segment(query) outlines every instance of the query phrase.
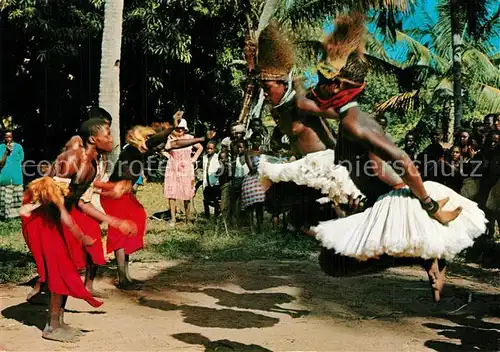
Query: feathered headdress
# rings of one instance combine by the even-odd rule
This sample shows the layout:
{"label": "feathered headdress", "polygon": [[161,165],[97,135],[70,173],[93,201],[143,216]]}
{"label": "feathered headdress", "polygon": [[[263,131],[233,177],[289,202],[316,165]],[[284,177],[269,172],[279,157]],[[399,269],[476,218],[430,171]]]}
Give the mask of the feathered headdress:
{"label": "feathered headdress", "polygon": [[125,139],[126,143],[138,149],[143,153],[147,151],[148,149],[146,145],[146,142],[149,137],[155,134],[154,128],[143,126],[136,126],[129,130]]}
{"label": "feathered headdress", "polygon": [[25,196],[32,203],[48,204],[51,203],[61,206],[64,204],[64,197],[68,195],[70,191],[69,186],[69,179],[53,178],[47,176],[39,178],[29,183],[25,192]]}
{"label": "feathered headdress", "polygon": [[292,71],[295,62],[293,51],[293,46],[285,37],[281,35],[275,23],[270,23],[261,33],[259,37],[257,61],[257,69],[260,75],[260,80],[271,80],[288,81],[290,72]]}
{"label": "feathered headdress", "polygon": [[318,73],[318,84],[312,89],[308,95],[310,99],[314,100],[322,110],[330,108],[338,109],[355,99],[363,90],[365,86],[365,78],[368,71],[368,67],[363,57],[364,47],[364,36],[365,32],[364,17],[361,13],[355,12],[348,15],[342,15],[337,17],[335,30],[324,40],[324,47],[326,54],[326,58],[317,65]]}
{"label": "feathered headdress", "polygon": [[348,66],[352,68],[354,60],[360,62],[356,65],[361,71],[353,77],[343,77],[346,75],[341,75],[341,77],[352,81],[363,82],[366,74],[366,68],[362,69],[364,62],[363,54],[364,52],[365,19],[364,15],[358,12],[354,12],[350,14],[338,16],[335,21],[335,29],[324,41],[324,47],[326,54],[326,59],[318,64],[318,71],[327,79],[333,79],[338,77],[340,72]]}

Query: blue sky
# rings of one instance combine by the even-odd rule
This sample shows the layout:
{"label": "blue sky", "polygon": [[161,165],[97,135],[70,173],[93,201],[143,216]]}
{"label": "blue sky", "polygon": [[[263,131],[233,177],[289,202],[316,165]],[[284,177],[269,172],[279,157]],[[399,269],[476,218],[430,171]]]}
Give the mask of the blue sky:
{"label": "blue sky", "polygon": [[[417,27],[419,23],[427,16],[429,16],[431,20],[437,22],[438,18],[438,14],[436,8],[438,0],[419,0],[418,5],[413,12],[404,19],[403,28],[408,28]],[[386,49],[387,53],[395,60],[404,60],[404,53],[397,50],[396,45],[392,48],[388,46]],[[317,75],[310,72],[305,72],[306,81],[305,82],[306,86],[311,86],[315,84],[317,80]],[[497,51],[490,54],[494,54],[500,52],[500,35],[492,40],[492,43],[497,50]],[[328,33],[332,31],[334,27],[331,21],[324,22],[324,31]],[[367,26],[371,32],[375,30],[375,24],[371,23]],[[491,10],[495,11],[496,9]]]}
{"label": "blue sky", "polygon": [[[429,16],[431,20],[437,22],[438,18],[438,14],[436,9],[438,0],[419,0],[418,4],[413,13],[407,16],[404,20],[403,24],[403,28],[417,27],[422,20],[425,16]],[[500,52],[500,36],[496,36],[498,37],[492,39],[492,43],[497,49],[497,51],[490,54],[495,54]],[[324,27],[325,32],[331,32],[333,29],[333,24],[330,22],[325,22]],[[370,31],[375,30],[375,24],[371,23],[368,27]],[[493,14],[498,8],[494,8],[490,10]],[[390,55],[391,50],[389,50]]]}

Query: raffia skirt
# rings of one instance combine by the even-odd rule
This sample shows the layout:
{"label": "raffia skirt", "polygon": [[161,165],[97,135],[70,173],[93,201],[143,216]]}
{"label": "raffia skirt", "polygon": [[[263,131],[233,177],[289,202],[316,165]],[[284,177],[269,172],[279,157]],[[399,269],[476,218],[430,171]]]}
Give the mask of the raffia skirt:
{"label": "raffia skirt", "polygon": [[[459,206],[463,209],[458,218],[445,226],[429,216],[407,187],[392,191],[378,198],[374,205],[363,212],[344,218],[322,222],[317,226],[312,228],[317,234],[316,238],[328,249],[333,249],[339,254],[361,260],[376,258],[384,254],[399,257],[420,257],[426,259],[436,258],[451,259],[466,248],[472,246],[474,240],[486,231],[487,220],[484,213],[476,204],[447,187],[435,182],[427,181],[424,185],[431,198],[439,200],[447,197],[451,198],[443,210],[452,210]],[[271,157],[263,157],[259,170],[262,177],[267,178],[274,182],[292,182],[320,190],[325,197],[316,201],[332,200],[343,204],[349,195],[356,197],[362,195],[350,178],[346,168],[334,164],[335,158],[334,151],[328,150],[321,152],[313,153],[297,161],[284,164],[274,164]]]}
{"label": "raffia skirt", "polygon": [[463,250],[473,245],[474,240],[486,231],[487,221],[483,212],[475,203],[463,197],[449,188],[438,183],[427,181],[424,185],[428,193],[433,199],[440,200],[449,196],[449,202],[445,205],[444,210],[452,210],[459,206],[463,209],[460,215],[446,226],[429,216],[420,203],[407,188],[392,191],[380,197],[373,206],[361,213],[337,220],[324,222],[312,229],[317,233],[316,237],[327,249],[333,249],[340,254],[362,260],[378,257],[385,254],[397,257],[418,257],[426,259],[438,258],[450,260]]}

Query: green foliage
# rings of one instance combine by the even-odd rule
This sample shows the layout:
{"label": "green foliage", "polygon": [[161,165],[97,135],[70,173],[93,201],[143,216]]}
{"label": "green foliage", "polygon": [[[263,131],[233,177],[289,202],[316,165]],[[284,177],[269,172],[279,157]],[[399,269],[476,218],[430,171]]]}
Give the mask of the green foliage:
{"label": "green foliage", "polygon": [[[255,13],[251,0],[207,0],[185,1],[125,0],[121,65],[121,117],[122,134],[132,125],[149,123],[170,118],[179,106],[185,105],[187,118],[192,128],[196,121],[211,121],[220,127],[237,117],[242,95],[240,86],[245,77],[245,66],[233,63],[243,58],[244,37],[247,32],[247,15]],[[22,137],[27,157],[31,159],[54,158],[65,140],[75,133],[82,119],[82,109],[98,100],[101,41],[104,0],[75,1],[69,0],[54,1],[10,0],[3,4],[0,14],[3,25],[1,70],[5,73],[2,78],[2,101],[0,116],[11,115],[21,128],[18,132]]]}
{"label": "green foliage", "polygon": [[17,219],[4,222],[0,222],[0,283],[19,282],[28,278],[35,273],[35,264],[28,251],[21,232],[20,221]]}
{"label": "green foliage", "polygon": [[248,228],[233,230],[226,233],[222,223],[208,222],[199,222],[195,227],[170,231],[168,237],[156,244],[150,247],[150,251],[165,259],[186,259],[220,261],[245,261],[261,259],[283,260],[288,259],[300,260],[309,258],[317,253],[319,246],[316,241],[299,234],[293,235],[275,231],[267,231],[259,234],[250,232]]}

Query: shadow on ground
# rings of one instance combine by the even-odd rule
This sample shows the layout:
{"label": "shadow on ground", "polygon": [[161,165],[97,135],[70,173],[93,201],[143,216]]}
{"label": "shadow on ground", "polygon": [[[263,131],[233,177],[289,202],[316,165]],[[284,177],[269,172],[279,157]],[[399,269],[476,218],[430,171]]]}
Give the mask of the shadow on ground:
{"label": "shadow on ground", "polygon": [[[39,330],[43,330],[47,321],[47,304],[33,304],[26,302],[22,303],[2,309],[1,313],[3,317],[9,319],[13,319],[27,326],[36,326]],[[67,312],[85,314],[105,314],[105,311],[97,311],[91,310],[87,311],[67,310]],[[48,304],[48,299],[46,301]]]}
{"label": "shadow on ground", "polygon": [[450,324],[425,323],[424,326],[437,332],[437,334],[444,338],[430,340],[425,342],[425,346],[436,351],[442,352],[471,351],[500,351],[500,324],[484,321],[485,314],[489,315],[492,312],[486,312],[484,307],[478,306],[474,308],[474,315],[464,314],[446,317]]}
{"label": "shadow on ground", "polygon": [[[254,261],[249,262],[215,263],[185,263],[164,270],[149,280],[145,280],[143,289],[140,293],[138,303],[153,308],[167,310],[184,310],[186,320],[197,326],[212,326],[203,321],[197,322],[195,311],[199,308],[192,308],[191,301],[179,302],[171,296],[182,297],[182,293],[193,292],[204,294],[215,299],[217,306],[234,309],[233,314],[239,314],[238,309],[252,310],[252,313],[276,313],[298,318],[307,314],[351,320],[368,319],[377,319],[396,320],[408,317],[445,317],[467,302],[472,292],[475,301],[480,296],[483,304],[489,306],[490,311],[497,308],[497,296],[493,293],[478,293],[482,289],[454,280],[460,284],[450,283],[444,289],[442,301],[438,304],[433,303],[426,275],[419,267],[390,269],[380,273],[348,278],[332,278],[323,274],[316,264],[304,261],[287,262]],[[461,279],[472,280],[480,275],[481,269],[476,269],[468,276],[461,276]],[[263,318],[259,323],[248,323],[249,327],[266,327],[270,322]],[[300,309],[291,309],[285,306],[290,303],[296,303]],[[235,323],[235,328],[241,328],[241,323]],[[264,290],[274,292],[251,292]],[[206,313],[213,314],[208,309]],[[239,288],[237,293],[234,287]]]}
{"label": "shadow on ground", "polygon": [[238,342],[227,340],[222,340],[212,341],[200,334],[196,333],[180,333],[172,335],[174,338],[187,344],[194,345],[199,345],[205,347],[205,352],[213,352],[217,351],[219,352],[228,351],[251,352],[270,352],[272,351],[261,346],[252,344],[251,345],[243,344]]}

